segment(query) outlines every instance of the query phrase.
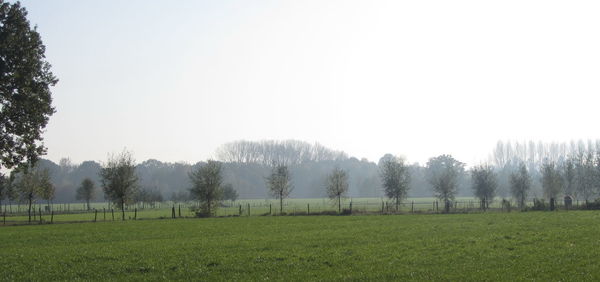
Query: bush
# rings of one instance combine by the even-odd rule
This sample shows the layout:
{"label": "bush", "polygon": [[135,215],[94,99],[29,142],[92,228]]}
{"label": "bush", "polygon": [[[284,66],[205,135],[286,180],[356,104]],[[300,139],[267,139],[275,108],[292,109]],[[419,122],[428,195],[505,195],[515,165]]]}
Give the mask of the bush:
{"label": "bush", "polygon": [[549,208],[547,204],[544,199],[534,199],[533,202],[533,207],[529,209],[539,211],[548,210]]}

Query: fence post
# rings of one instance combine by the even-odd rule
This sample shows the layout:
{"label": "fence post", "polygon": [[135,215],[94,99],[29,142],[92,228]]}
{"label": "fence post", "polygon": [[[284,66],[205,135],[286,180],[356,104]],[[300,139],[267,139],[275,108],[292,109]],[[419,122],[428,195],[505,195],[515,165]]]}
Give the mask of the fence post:
{"label": "fence post", "polygon": [[414,213],[414,199],[411,203],[411,213]]}
{"label": "fence post", "polygon": [[174,220],[175,216],[176,218],[175,213],[175,208],[173,204],[171,216]]}
{"label": "fence post", "polygon": [[239,204],[239,216],[243,215],[242,214],[242,206],[243,205]]}
{"label": "fence post", "polygon": [[103,206],[103,221],[106,221],[106,210]]}
{"label": "fence post", "polygon": [[3,216],[3,223],[5,226],[6,222],[6,211],[4,211]]}
{"label": "fence post", "polygon": [[94,214],[95,214],[94,218],[94,222],[97,222],[97,209],[94,209]]}
{"label": "fence post", "polygon": [[270,202],[269,207],[269,215],[272,215],[272,205]]}
{"label": "fence post", "polygon": [[247,203],[247,207],[248,211],[247,212],[249,217],[251,215],[250,210],[250,203]]}
{"label": "fence post", "polygon": [[112,219],[112,221],[116,220],[114,218],[114,209],[111,209]]}
{"label": "fence post", "polygon": [[180,218],[181,216],[181,205],[178,205],[178,214]]}
{"label": "fence post", "polygon": [[51,212],[51,220],[50,222],[52,225],[53,221],[53,216],[54,212],[52,210]]}
{"label": "fence post", "polygon": [[310,205],[308,202],[307,207],[307,215],[310,215]]}
{"label": "fence post", "polygon": [[39,208],[39,222],[41,225],[42,221],[42,216],[41,207],[37,207]]}
{"label": "fence post", "polygon": [[138,207],[134,208],[134,220],[138,219],[137,218],[137,208]]}

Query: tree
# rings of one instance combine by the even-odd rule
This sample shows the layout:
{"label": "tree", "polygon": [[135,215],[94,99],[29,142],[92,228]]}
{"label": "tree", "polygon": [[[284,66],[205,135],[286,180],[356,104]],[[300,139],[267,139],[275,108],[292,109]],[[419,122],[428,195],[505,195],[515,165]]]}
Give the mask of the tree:
{"label": "tree", "polygon": [[190,179],[192,183],[192,188],[190,189],[190,193],[194,199],[201,201],[200,211],[199,216],[212,216],[217,213],[215,212],[222,197],[223,190],[222,185],[222,166],[220,162],[212,160],[209,160],[206,164],[189,174]]}
{"label": "tree", "polygon": [[541,168],[542,176],[542,186],[544,194],[547,199],[552,200],[552,199],[556,200],[558,195],[561,191],[563,186],[563,179],[559,170],[556,166],[554,162],[548,162],[543,164]]}
{"label": "tree", "polygon": [[225,184],[223,187],[223,200],[229,200],[233,202],[235,202],[239,196],[237,191],[234,189],[232,184]]}
{"label": "tree", "polygon": [[19,178],[17,182],[18,191],[20,196],[20,199],[27,202],[28,206],[28,222],[31,222],[31,217],[32,205],[34,204],[35,200],[39,193],[40,181],[40,172],[38,169],[30,168],[31,169],[26,169],[21,173],[19,174]]}
{"label": "tree", "polygon": [[341,169],[336,167],[327,178],[326,188],[328,197],[332,200],[337,200],[338,206],[338,213],[341,213],[341,198],[347,194],[349,186],[348,175],[345,171]]}
{"label": "tree", "polygon": [[82,182],[80,186],[76,191],[76,199],[79,200],[83,200],[86,202],[87,206],[87,210],[90,210],[90,201],[94,199],[95,195],[95,185],[93,181],[89,178],[85,178]]}
{"label": "tree", "polygon": [[510,178],[511,186],[511,192],[513,196],[517,201],[517,203],[520,209],[524,209],[528,191],[531,187],[531,178],[528,172],[526,165],[522,163],[519,168],[517,172],[512,173]]}
{"label": "tree", "polygon": [[385,155],[380,162],[380,172],[382,185],[387,197],[395,200],[396,211],[399,211],[399,204],[402,199],[406,198],[409,189],[410,181],[410,174],[408,168],[402,159],[389,155]]}
{"label": "tree", "polygon": [[472,187],[474,195],[479,199],[482,204],[484,209],[489,208],[489,204],[493,201],[498,184],[497,181],[497,176],[492,166],[486,165],[479,165],[481,166],[476,166],[471,169]]}
{"label": "tree", "polygon": [[50,177],[49,170],[47,169],[41,169],[39,172],[38,178],[38,182],[39,196],[40,198],[47,201],[48,207],[50,210],[51,208],[51,202],[54,198],[55,194],[55,188],[52,183]]}
{"label": "tree", "polygon": [[50,70],[51,66],[45,59],[45,49],[40,36],[35,27],[32,29],[26,17],[28,12],[18,2],[11,4],[0,0],[0,105],[0,165],[9,168],[26,163],[35,164],[40,155],[45,154],[46,150],[42,143],[42,133],[48,122],[49,118],[55,111],[51,104],[52,102],[50,87],[55,85],[58,81]]}
{"label": "tree", "polygon": [[271,176],[267,177],[266,180],[267,186],[271,194],[275,197],[280,200],[280,214],[284,213],[283,212],[283,200],[289,196],[293,189],[291,182],[291,175],[286,165],[277,165],[272,168]]}
{"label": "tree", "polygon": [[575,166],[574,162],[572,158],[568,158],[562,167],[563,173],[563,191],[565,195],[573,196],[575,192],[576,172]]}
{"label": "tree", "polygon": [[107,200],[109,200],[120,208],[122,212],[122,220],[125,220],[125,205],[132,203],[133,197],[136,193],[138,188],[138,179],[135,168],[135,162],[130,152],[124,150],[122,153],[116,156],[111,156],[101,170],[100,174],[101,178],[101,184]]}
{"label": "tree", "polygon": [[2,199],[3,201],[6,197],[7,199],[7,190],[8,186],[7,179],[4,175],[0,173],[0,214],[2,211]]}
{"label": "tree", "polygon": [[450,201],[454,200],[458,187],[459,178],[464,174],[464,168],[465,164],[456,160],[450,155],[440,155],[440,156],[432,158],[427,162],[427,178],[434,191],[435,196],[441,200],[443,200],[445,204],[445,211],[449,213],[450,205]]}

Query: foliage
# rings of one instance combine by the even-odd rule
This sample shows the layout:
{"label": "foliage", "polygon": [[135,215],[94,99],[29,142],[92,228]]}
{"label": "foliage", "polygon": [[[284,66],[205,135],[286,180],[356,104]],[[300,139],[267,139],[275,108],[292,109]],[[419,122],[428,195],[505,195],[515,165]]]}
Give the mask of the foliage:
{"label": "foliage", "polygon": [[189,176],[192,183],[192,187],[190,191],[191,196],[201,202],[200,210],[198,214],[200,216],[214,216],[218,207],[220,201],[221,201],[223,192],[222,181],[222,170],[221,163],[217,161],[209,160],[206,165],[202,166],[190,174]]}
{"label": "foliage", "polygon": [[107,162],[102,169],[100,174],[101,178],[101,184],[106,198],[119,207],[122,212],[122,220],[125,220],[125,205],[128,204],[133,203],[133,198],[138,189],[138,177],[135,168],[135,162],[130,152],[124,150],[121,154],[109,157]]}
{"label": "foliage", "polygon": [[46,153],[46,148],[41,144],[43,131],[47,124],[50,117],[55,111],[51,104],[52,102],[50,87],[55,85],[58,81],[50,70],[50,65],[45,59],[45,47],[36,28],[31,29],[27,16],[27,11],[17,2],[12,4],[0,0],[0,105],[0,165],[9,168],[26,163],[34,165],[40,156]]}
{"label": "foliage", "polygon": [[227,184],[223,185],[223,192],[222,196],[223,200],[228,200],[234,202],[238,199],[239,196],[237,191],[234,189],[232,184]]}
{"label": "foliage", "polygon": [[542,186],[545,197],[550,200],[551,199],[558,200],[558,196],[563,188],[563,178],[559,170],[553,162],[550,162],[543,164],[541,169],[542,175]]}
{"label": "foliage", "polygon": [[484,208],[488,208],[489,204],[493,201],[497,187],[497,175],[494,171],[493,167],[486,165],[481,165],[475,167],[471,169],[472,187],[473,192],[476,197],[485,205]]}
{"label": "foliage", "polygon": [[283,200],[289,196],[293,189],[291,181],[291,175],[286,165],[277,165],[272,168],[271,175],[266,178],[266,183],[270,193],[276,198],[280,200],[280,213],[283,214]]}
{"label": "foliage", "polygon": [[531,187],[531,178],[529,174],[526,165],[522,164],[517,172],[512,173],[510,178],[511,186],[511,192],[513,196],[516,200],[519,208],[524,210],[528,192]]}
{"label": "foliage", "polygon": [[349,185],[348,180],[348,174],[343,170],[339,168],[335,168],[327,178],[326,185],[326,189],[328,197],[332,200],[336,200],[338,205],[338,213],[341,213],[341,198],[347,194]]}
{"label": "foliage", "polygon": [[464,174],[464,170],[465,164],[456,160],[450,155],[440,155],[440,156],[432,158],[427,162],[427,173],[429,182],[434,190],[435,196],[446,203],[446,212],[448,212],[448,202],[454,200],[460,179]]}
{"label": "foliage", "polygon": [[84,200],[87,204],[87,209],[90,210],[90,201],[94,199],[95,195],[95,185],[93,181],[89,178],[85,178],[79,187],[76,192],[76,199],[79,200]]}
{"label": "foliage", "polygon": [[390,155],[388,158],[383,158],[380,162],[380,171],[382,185],[384,189],[385,195],[389,198],[395,201],[396,212],[397,210],[398,212],[400,201],[406,198],[408,193],[411,178],[409,172],[408,167],[404,164],[404,160]]}

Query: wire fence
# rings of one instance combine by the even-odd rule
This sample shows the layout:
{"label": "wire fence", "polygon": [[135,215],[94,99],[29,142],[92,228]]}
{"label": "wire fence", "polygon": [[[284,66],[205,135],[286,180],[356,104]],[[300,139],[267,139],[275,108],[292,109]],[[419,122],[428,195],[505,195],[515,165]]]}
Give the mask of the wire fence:
{"label": "wire fence", "polygon": [[[499,199],[485,204],[477,200],[471,199],[464,199],[452,201],[447,203],[431,198],[408,199],[397,204],[387,199],[370,198],[372,199],[345,199],[339,202],[326,199],[289,199],[282,202],[271,200],[243,200],[222,202],[216,210],[215,217],[297,215],[379,214],[412,214],[437,213],[509,212],[519,210],[557,210],[580,209],[587,207],[576,201],[572,204],[556,203],[554,205],[533,199],[527,201],[524,207],[519,207],[512,201]],[[199,202],[166,202],[140,203],[126,206],[124,210],[116,208],[111,203],[91,203],[89,207],[84,203],[45,204],[35,203],[29,210],[29,205],[17,204],[3,205],[0,210],[2,225],[16,225],[38,223],[94,222],[103,221],[187,218],[196,217],[199,206]]]}

